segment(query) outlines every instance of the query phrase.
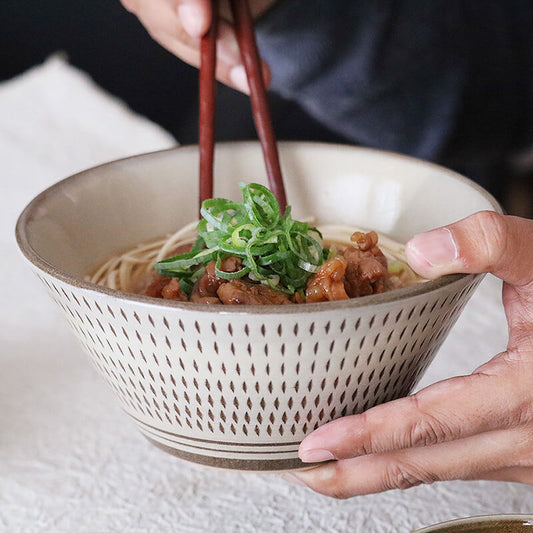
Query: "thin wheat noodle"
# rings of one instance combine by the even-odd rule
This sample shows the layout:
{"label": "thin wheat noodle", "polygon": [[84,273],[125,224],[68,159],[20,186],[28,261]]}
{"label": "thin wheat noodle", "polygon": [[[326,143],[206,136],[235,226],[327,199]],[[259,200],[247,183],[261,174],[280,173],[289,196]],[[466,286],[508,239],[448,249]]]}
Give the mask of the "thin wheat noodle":
{"label": "thin wheat noodle", "polygon": [[[147,243],[143,243],[124,253],[113,256],[100,266],[93,273],[86,277],[88,281],[114,289],[130,292],[142,292],[152,278],[153,271],[153,265],[157,262],[174,255],[179,247],[190,245],[195,241],[197,221],[193,221],[171,235]],[[407,265],[404,252],[404,246],[383,234],[378,234],[379,239],[378,245],[389,261],[402,263],[403,267],[396,276],[398,286],[405,286],[422,281]],[[354,231],[369,231],[364,229],[338,225],[326,225],[318,227],[329,247],[334,246],[344,247],[353,246],[350,238]]]}
{"label": "thin wheat noodle", "polygon": [[86,278],[91,282],[111,288],[128,292],[140,289],[142,282],[149,278],[155,263],[171,255],[180,246],[192,244],[195,239],[197,220],[188,224],[173,234],[147,243],[143,243],[130,250],[112,257],[103,264],[93,273]]}

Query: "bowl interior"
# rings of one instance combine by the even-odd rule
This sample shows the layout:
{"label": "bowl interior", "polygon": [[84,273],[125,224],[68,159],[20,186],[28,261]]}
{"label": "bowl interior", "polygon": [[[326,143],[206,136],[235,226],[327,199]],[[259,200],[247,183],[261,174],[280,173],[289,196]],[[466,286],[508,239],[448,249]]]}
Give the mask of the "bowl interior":
{"label": "bowl interior", "polygon": [[[69,275],[82,277],[99,262],[114,253],[173,231],[197,217],[197,179],[198,147],[190,146],[128,158],[90,169],[60,182],[37,197],[24,212],[18,226],[18,236],[26,253],[29,249],[44,262]],[[474,183],[444,168],[400,155],[353,147],[314,143],[280,143],[280,154],[288,196],[295,218],[313,216],[318,223],[339,223],[378,230],[404,243],[414,234],[457,220],[479,210],[500,210],[494,199]],[[215,151],[215,196],[240,199],[237,183],[241,181],[266,183],[262,154],[258,142],[220,143]]]}

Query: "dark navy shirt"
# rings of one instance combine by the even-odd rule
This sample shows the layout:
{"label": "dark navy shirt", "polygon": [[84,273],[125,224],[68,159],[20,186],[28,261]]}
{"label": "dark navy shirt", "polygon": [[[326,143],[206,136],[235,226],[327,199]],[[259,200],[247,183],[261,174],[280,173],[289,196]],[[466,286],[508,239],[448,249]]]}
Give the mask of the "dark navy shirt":
{"label": "dark navy shirt", "polygon": [[435,161],[467,163],[498,158],[527,146],[533,141],[533,0],[280,0],[258,23],[258,40],[261,53],[273,70],[272,89],[286,98],[298,102],[308,113],[350,142],[396,151]]}

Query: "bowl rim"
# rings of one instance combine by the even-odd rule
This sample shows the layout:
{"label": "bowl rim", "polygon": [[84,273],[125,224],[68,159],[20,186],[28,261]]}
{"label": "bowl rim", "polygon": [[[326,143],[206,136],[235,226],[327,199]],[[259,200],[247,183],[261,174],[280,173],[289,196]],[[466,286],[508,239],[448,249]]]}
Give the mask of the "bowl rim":
{"label": "bowl rim", "polygon": [[468,517],[457,518],[422,527],[413,531],[413,533],[436,533],[443,528],[455,526],[468,525],[474,523],[497,521],[509,522],[514,521],[523,521],[530,522],[530,524],[526,524],[533,526],[533,514],[519,514],[506,513],[504,514],[476,515]]}
{"label": "bowl rim", "polygon": [[[473,279],[483,277],[485,274],[452,274],[420,284],[382,293],[344,300],[328,302],[320,302],[301,305],[266,305],[210,306],[201,303],[181,302],[154,298],[138,294],[128,293],[98,285],[63,271],[45,260],[30,244],[28,226],[42,202],[59,191],[68,184],[89,179],[94,170],[123,162],[175,151],[196,151],[199,145],[189,144],[129,156],[105,162],[83,170],[67,177],[51,185],[32,199],[19,215],[15,229],[17,244],[22,253],[36,268],[69,285],[121,300],[132,301],[152,307],[161,307],[212,314],[255,314],[259,315],[274,314],[291,314],[296,313],[354,309],[380,305],[395,301],[410,299],[425,293],[434,292],[441,288],[460,282],[468,277]],[[391,159],[401,159],[436,169],[476,190],[488,201],[495,212],[503,213],[501,206],[491,194],[475,182],[443,166],[414,157],[390,151],[344,144],[310,141],[279,141],[280,147],[303,146],[332,148],[381,155]],[[216,144],[225,147],[259,145],[259,141],[227,141]]]}

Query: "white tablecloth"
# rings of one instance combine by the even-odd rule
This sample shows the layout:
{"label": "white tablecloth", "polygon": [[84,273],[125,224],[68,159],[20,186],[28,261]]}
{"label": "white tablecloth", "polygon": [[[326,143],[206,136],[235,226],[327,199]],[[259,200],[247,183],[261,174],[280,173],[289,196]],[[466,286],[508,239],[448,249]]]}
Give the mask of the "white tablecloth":
{"label": "white tablecloth", "polygon": [[[104,382],[100,379],[60,314],[31,273],[16,248],[13,228],[20,210],[41,190],[77,170],[114,158],[171,146],[175,141],[160,128],[137,115],[92,84],[90,80],[57,57],[16,79],[0,85],[0,167],[2,171],[0,205],[1,308],[0,395],[0,532],[135,533],[182,531],[275,532],[330,531],[335,532],[406,532],[423,525],[455,517],[490,513],[533,512],[533,488],[517,484],[490,482],[450,482],[337,501],[287,483],[274,474],[236,473],[208,469],[182,462],[149,445],[117,405]],[[500,301],[500,283],[490,276],[482,283],[423,379],[423,385],[449,376],[466,373],[506,347],[506,324]]]}

